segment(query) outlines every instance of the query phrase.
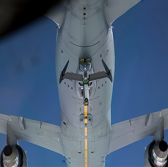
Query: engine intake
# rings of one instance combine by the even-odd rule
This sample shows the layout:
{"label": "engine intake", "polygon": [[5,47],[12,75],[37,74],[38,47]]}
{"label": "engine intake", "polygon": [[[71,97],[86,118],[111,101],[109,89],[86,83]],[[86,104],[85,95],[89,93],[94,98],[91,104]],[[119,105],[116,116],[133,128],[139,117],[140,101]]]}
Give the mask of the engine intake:
{"label": "engine intake", "polygon": [[167,143],[164,141],[159,141],[161,142],[157,142],[152,151],[154,164],[157,166],[164,166],[167,162]]}
{"label": "engine intake", "polygon": [[5,146],[1,154],[1,167],[27,167],[27,159],[26,155],[24,151],[20,146],[16,145],[15,146],[13,145],[9,145]]}
{"label": "engine intake", "polygon": [[144,167],[167,167],[168,165],[168,158],[167,153],[168,155],[168,149],[167,149],[168,147],[166,142],[164,141],[159,141],[157,142],[153,141],[147,148],[145,153],[144,162]]}
{"label": "engine intake", "polygon": [[5,147],[3,151],[4,155],[6,156],[10,156],[11,155],[13,151],[12,146],[8,145],[6,146]]}
{"label": "engine intake", "polygon": [[4,167],[18,167],[19,163],[19,154],[17,150],[14,146],[7,145],[3,150],[3,163]]}

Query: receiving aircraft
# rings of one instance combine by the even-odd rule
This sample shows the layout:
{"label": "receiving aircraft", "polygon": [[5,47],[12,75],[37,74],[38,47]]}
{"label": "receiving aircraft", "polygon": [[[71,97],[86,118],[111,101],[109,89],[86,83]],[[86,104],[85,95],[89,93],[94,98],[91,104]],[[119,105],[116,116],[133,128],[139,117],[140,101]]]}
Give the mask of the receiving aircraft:
{"label": "receiving aircraft", "polygon": [[66,13],[63,4],[58,13],[52,12],[48,16],[59,25],[58,32],[56,50],[56,71],[59,94],[61,115],[61,127],[20,117],[0,115],[0,132],[7,135],[7,145],[4,149],[1,155],[1,166],[27,166],[27,162],[25,153],[19,145],[17,145],[17,140],[24,140],[30,142],[61,154],[67,158],[67,166],[101,166],[105,166],[105,157],[112,152],[136,141],[148,136],[154,136],[153,140],[147,148],[145,154],[144,166],[167,166],[167,144],[164,140],[164,130],[167,129],[167,117],[168,109],[167,109],[111,125],[111,102],[114,77],[114,68],[115,62],[112,29],[111,23],[127,10],[140,1],[134,0],[110,0],[103,4],[104,1],[92,1],[88,2],[82,1],[71,1],[66,7]]}

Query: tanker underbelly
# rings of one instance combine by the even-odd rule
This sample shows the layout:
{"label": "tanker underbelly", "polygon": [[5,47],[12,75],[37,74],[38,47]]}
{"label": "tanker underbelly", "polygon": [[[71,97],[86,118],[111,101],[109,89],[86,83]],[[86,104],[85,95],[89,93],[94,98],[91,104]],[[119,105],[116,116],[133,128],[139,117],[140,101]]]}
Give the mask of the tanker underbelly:
{"label": "tanker underbelly", "polygon": [[110,142],[110,128],[111,126],[109,118],[111,118],[111,108],[105,113],[107,113],[99,124],[99,125],[95,127],[85,125],[82,127],[78,128],[74,126],[66,116],[62,110],[61,113],[61,119],[62,125],[61,123],[62,138],[64,155],[66,158],[67,166],[76,167],[101,167],[105,166],[105,158],[107,155]]}
{"label": "tanker underbelly", "polygon": [[[99,10],[86,6],[86,16],[84,20],[83,13],[75,7],[69,9],[66,14],[64,23],[58,33],[56,44],[56,71],[60,105],[61,111],[61,131],[64,156],[66,157],[67,166],[74,167],[105,167],[105,157],[107,156],[110,143],[111,119],[111,102],[113,86],[114,72],[115,61],[114,54],[114,49],[112,27],[108,27],[103,14],[103,9],[101,4],[103,1],[99,0],[97,6],[100,2],[100,6]],[[90,79],[89,75],[106,71],[107,77],[87,82],[73,80],[75,79],[65,78],[64,72],[62,72],[67,63],[68,65],[65,71],[70,74],[79,74],[83,76],[83,79]],[[84,70],[79,66],[84,62],[84,66],[90,63],[91,65],[88,70]],[[89,101],[88,105],[83,102],[86,96]],[[61,83],[59,83],[61,74],[62,76]],[[84,90],[84,84],[88,88]],[[111,74],[111,79],[107,78]],[[87,89],[88,93],[83,92]],[[110,69],[107,73],[106,69]],[[94,15],[91,15],[92,11]],[[109,68],[105,68],[106,65]],[[90,9],[90,16],[89,14]]]}
{"label": "tanker underbelly", "polygon": [[[61,112],[61,125],[62,139],[64,154],[67,160],[67,165],[72,167],[101,167],[105,166],[105,157],[107,156],[110,139],[111,121],[111,102],[113,86],[114,72],[114,51],[112,30],[111,26],[108,31],[108,35],[101,46],[96,53],[92,54],[85,54],[85,56],[79,55],[73,53],[66,47],[65,43],[57,40],[56,59],[56,70],[58,87],[60,104]],[[62,71],[67,63],[69,62],[66,72],[77,74],[82,74],[79,68],[81,63],[84,59],[84,63],[91,62],[92,71],[87,71],[89,75],[91,73],[93,74],[102,71],[106,71],[102,61],[103,60],[109,69],[112,76],[112,81],[107,77],[105,78],[97,79],[91,83],[88,83],[88,88],[90,88],[89,97],[89,104],[87,107],[87,115],[85,115],[85,108],[83,99],[84,95],[82,92],[82,85],[84,82],[79,83],[78,81],[73,80],[64,78],[60,84],[59,82]],[[80,47],[74,46],[78,49]],[[90,49],[85,49],[88,51]]]}

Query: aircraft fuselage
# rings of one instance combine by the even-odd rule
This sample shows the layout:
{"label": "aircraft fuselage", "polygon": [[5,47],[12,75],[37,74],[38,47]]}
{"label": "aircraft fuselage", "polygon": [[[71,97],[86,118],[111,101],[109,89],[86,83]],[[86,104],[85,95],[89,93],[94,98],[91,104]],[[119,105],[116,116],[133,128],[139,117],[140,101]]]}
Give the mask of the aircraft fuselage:
{"label": "aircraft fuselage", "polygon": [[[56,72],[59,95],[61,114],[61,120],[62,142],[64,155],[67,159],[68,166],[79,167],[86,166],[85,143],[85,134],[84,127],[85,129],[84,116],[83,91],[79,82],[71,80],[65,79],[59,84],[59,78],[62,70],[69,59],[69,65],[66,72],[82,73],[79,69],[79,59],[91,59],[92,70],[89,73],[94,73],[100,71],[105,71],[102,63],[102,59],[104,60],[111,72],[114,81],[114,71],[115,61],[112,28],[108,26],[104,14],[103,8],[104,4],[104,0],[96,0],[88,1],[78,0],[80,1],[71,0],[68,6],[63,23],[58,32],[56,43]],[[92,82],[89,88],[89,94],[90,104],[87,108],[87,167],[100,167],[105,166],[105,158],[107,155],[110,142],[111,118],[111,104],[113,84],[108,78],[104,78]]]}

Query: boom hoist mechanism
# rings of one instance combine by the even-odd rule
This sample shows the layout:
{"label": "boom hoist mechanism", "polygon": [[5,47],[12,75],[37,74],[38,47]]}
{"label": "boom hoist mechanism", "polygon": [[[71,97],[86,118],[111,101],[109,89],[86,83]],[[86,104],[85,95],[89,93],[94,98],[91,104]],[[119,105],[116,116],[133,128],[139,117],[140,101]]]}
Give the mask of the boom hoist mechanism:
{"label": "boom hoist mechanism", "polygon": [[82,83],[83,89],[83,97],[84,105],[87,106],[89,105],[89,82],[92,81],[99,79],[106,78],[106,77],[110,79],[111,82],[113,82],[112,76],[110,70],[102,58],[102,63],[104,67],[105,71],[103,71],[91,74],[88,75],[88,72],[91,68],[91,63],[90,59],[81,59],[79,65],[80,70],[83,71],[83,76],[82,74],[78,74],[74,73],[66,72],[69,62],[69,59],[67,62],[61,73],[59,81],[59,85],[61,83],[63,79],[68,79],[77,81],[81,81],[83,84]]}

